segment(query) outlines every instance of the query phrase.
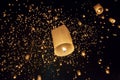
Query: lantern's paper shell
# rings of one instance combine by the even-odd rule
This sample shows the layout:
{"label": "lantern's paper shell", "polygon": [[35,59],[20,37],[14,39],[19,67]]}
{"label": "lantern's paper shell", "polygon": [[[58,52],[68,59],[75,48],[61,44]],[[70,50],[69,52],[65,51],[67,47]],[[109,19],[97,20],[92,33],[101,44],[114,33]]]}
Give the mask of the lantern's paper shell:
{"label": "lantern's paper shell", "polygon": [[98,3],[99,4],[97,4],[93,7],[97,15],[99,15],[103,13],[103,11],[104,11],[102,6]]}
{"label": "lantern's paper shell", "polygon": [[70,54],[74,51],[74,47],[72,41],[72,39],[70,35],[69,31],[65,25],[63,25],[59,26],[59,27],[52,30],[51,33],[52,31],[52,36],[54,48],[54,54],[57,56],[66,56]]}

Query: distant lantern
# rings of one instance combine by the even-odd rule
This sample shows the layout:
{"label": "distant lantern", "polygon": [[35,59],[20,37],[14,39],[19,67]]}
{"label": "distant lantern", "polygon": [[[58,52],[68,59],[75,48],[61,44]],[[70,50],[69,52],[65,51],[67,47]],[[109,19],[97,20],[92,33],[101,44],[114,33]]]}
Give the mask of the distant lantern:
{"label": "distant lantern", "polygon": [[26,55],[25,56],[25,60],[29,60],[30,59],[30,55],[28,54]]}
{"label": "distant lantern", "polygon": [[109,18],[109,22],[113,24],[117,21],[113,18]]}
{"label": "distant lantern", "polygon": [[97,4],[93,7],[97,15],[99,15],[103,13],[103,11],[104,11],[102,6],[98,3],[99,4]]}
{"label": "distant lantern", "polygon": [[37,78],[37,80],[42,80],[41,75],[38,75]]}
{"label": "distant lantern", "polygon": [[70,35],[69,31],[65,25],[63,25],[59,26],[59,27],[54,29],[51,31],[52,35],[53,42],[54,48],[54,54],[57,56],[62,56],[60,57],[65,56],[66,56],[70,54],[74,51],[74,46],[72,42],[72,39]]}
{"label": "distant lantern", "polygon": [[77,75],[80,76],[81,76],[81,71],[79,70],[77,70]]}

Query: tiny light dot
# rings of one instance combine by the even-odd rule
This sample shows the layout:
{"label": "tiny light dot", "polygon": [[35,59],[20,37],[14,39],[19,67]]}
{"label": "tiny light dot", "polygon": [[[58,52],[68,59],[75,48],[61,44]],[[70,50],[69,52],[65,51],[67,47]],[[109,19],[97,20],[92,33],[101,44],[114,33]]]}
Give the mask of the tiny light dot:
{"label": "tiny light dot", "polygon": [[15,75],[14,74],[13,79],[16,79],[18,77]]}
{"label": "tiny light dot", "polygon": [[39,74],[37,77],[37,80],[42,80],[41,76]]}
{"label": "tiny light dot", "polygon": [[82,51],[81,54],[81,56],[85,57],[86,55],[85,51]]}
{"label": "tiny light dot", "polygon": [[30,59],[30,55],[28,53],[25,57],[26,60],[29,60]]}
{"label": "tiny light dot", "polygon": [[32,26],[31,31],[35,31],[35,28],[33,27]]}
{"label": "tiny light dot", "polygon": [[107,65],[107,69],[110,69],[109,65],[108,67]]}
{"label": "tiny light dot", "polygon": [[108,7],[107,9],[106,7],[105,11],[109,11]]}
{"label": "tiny light dot", "polygon": [[60,66],[62,66],[62,63],[60,63]]}
{"label": "tiny light dot", "polygon": [[118,25],[119,30],[120,29],[120,25]]}
{"label": "tiny light dot", "polygon": [[78,21],[78,25],[81,26],[82,24],[82,22],[80,21]]}
{"label": "tiny light dot", "polygon": [[105,17],[103,16],[100,17],[103,19],[105,19]]}
{"label": "tiny light dot", "polygon": [[31,79],[34,80],[35,80],[35,78]]}
{"label": "tiny light dot", "polygon": [[99,59],[98,62],[98,64],[102,64],[102,59]]}
{"label": "tiny light dot", "polygon": [[115,34],[111,34],[115,37],[118,35],[114,33]]}
{"label": "tiny light dot", "polygon": [[108,69],[105,70],[106,74],[110,74],[110,70]]}
{"label": "tiny light dot", "polygon": [[85,15],[81,16],[84,18],[85,18]]}
{"label": "tiny light dot", "polygon": [[80,76],[81,76],[81,71],[79,70],[77,70],[77,75]]}

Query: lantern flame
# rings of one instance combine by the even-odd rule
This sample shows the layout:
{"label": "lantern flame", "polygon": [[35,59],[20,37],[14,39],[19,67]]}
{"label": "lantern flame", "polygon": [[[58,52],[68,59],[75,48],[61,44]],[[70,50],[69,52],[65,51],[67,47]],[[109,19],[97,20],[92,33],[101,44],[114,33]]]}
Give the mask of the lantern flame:
{"label": "lantern flame", "polygon": [[67,49],[64,47],[62,47],[63,52],[66,52]]}

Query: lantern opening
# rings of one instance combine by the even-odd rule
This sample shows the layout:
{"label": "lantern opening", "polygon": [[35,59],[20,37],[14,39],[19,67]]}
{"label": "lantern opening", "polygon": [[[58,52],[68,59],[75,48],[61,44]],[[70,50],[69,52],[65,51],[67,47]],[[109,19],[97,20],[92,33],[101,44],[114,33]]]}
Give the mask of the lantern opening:
{"label": "lantern opening", "polygon": [[74,49],[74,46],[70,44],[66,43],[64,43],[60,45],[54,49],[55,55],[60,56],[66,56],[70,54],[70,52],[71,54]]}

